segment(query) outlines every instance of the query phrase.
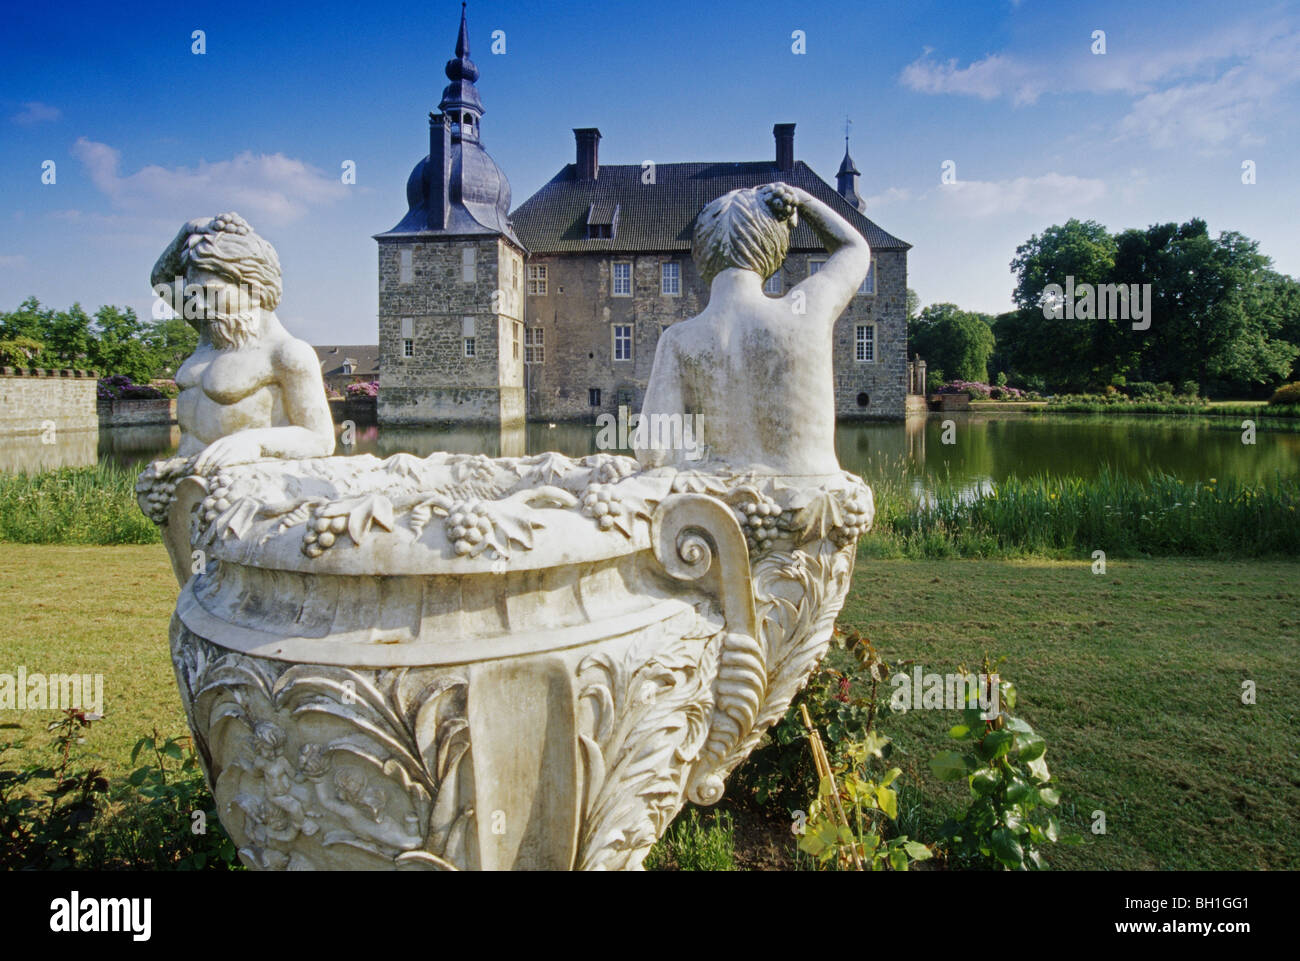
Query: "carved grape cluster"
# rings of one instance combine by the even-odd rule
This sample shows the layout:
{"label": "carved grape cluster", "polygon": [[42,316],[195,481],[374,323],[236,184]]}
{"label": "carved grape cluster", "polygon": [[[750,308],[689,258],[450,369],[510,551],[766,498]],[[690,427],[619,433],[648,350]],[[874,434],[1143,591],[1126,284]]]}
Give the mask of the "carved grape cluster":
{"label": "carved grape cluster", "polygon": [[856,491],[846,497],[842,505],[844,521],[832,534],[834,541],[840,546],[844,546],[855,541],[868,531],[871,515],[869,501],[860,493]]}
{"label": "carved grape cluster", "polygon": [[749,549],[753,552],[767,548],[778,533],[778,523],[781,513],[781,508],[773,499],[761,494],[757,494],[751,498],[747,498],[734,506],[733,510],[745,534]]}
{"label": "carved grape cluster", "polygon": [[318,557],[335,544],[337,540],[347,529],[348,518],[343,515],[328,517],[318,515],[308,522],[302,549],[304,554],[313,558]]}
{"label": "carved grape cluster", "polygon": [[446,521],[449,537],[452,541],[456,554],[464,556],[480,552],[483,548],[483,542],[492,531],[492,520],[482,500],[456,502],[449,512]]}
{"label": "carved grape cluster", "polygon": [[142,501],[142,510],[151,521],[160,525],[166,522],[168,512],[174,499],[176,486],[190,471],[192,459],[182,458],[171,459],[153,462],[143,471],[137,480],[135,487],[138,498]]}
{"label": "carved grape cluster", "polygon": [[582,513],[595,519],[600,530],[607,531],[613,528],[617,519],[627,514],[627,508],[621,501],[618,493],[610,483],[592,483],[584,490],[582,501]]}
{"label": "carved grape cluster", "polygon": [[773,216],[782,221],[791,219],[797,211],[798,203],[796,196],[793,191],[788,185],[781,183],[773,183],[760,188],[761,197],[767,205]]}
{"label": "carved grape cluster", "polygon": [[248,235],[251,231],[251,227],[239,214],[232,212],[217,215],[208,227],[214,232],[218,231],[242,235]]}
{"label": "carved grape cluster", "polygon": [[638,471],[639,466],[635,459],[615,456],[603,460],[594,468],[592,476],[597,483],[608,484],[614,484],[630,476]]}
{"label": "carved grape cluster", "polygon": [[137,493],[144,495],[146,516],[156,524],[164,524],[173,499],[177,480],[173,477],[142,477],[137,483]]}
{"label": "carved grape cluster", "polygon": [[219,471],[211,477],[207,495],[203,499],[199,507],[200,525],[205,528],[210,525],[225,511],[232,505],[229,498],[231,487],[231,478],[229,474]]}

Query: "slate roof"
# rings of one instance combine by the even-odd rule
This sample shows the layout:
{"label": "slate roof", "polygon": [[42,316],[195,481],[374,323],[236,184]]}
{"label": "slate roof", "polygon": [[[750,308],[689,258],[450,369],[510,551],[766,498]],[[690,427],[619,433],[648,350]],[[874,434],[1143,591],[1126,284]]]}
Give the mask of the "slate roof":
{"label": "slate roof", "polygon": [[[792,170],[781,172],[773,161],[718,163],[668,163],[655,165],[655,184],[642,184],[642,165],[600,165],[596,181],[577,181],[575,164],[569,164],[512,213],[510,220],[529,253],[690,250],[694,218],[707,203],[734,189],[781,181],[801,188],[832,207],[861,232],[873,249],[910,249],[911,245],[888,233],[858,211],[802,161],[796,161]],[[618,206],[618,228],[613,239],[587,239],[588,214],[593,204],[606,210]],[[791,238],[791,250],[823,250],[813,231],[802,220]]]}
{"label": "slate roof", "polygon": [[[326,376],[353,376],[360,377],[370,375],[379,376],[379,345],[320,345],[312,347],[316,353],[321,366],[322,374]],[[341,368],[347,361],[354,364],[354,371],[349,375],[344,375]]]}

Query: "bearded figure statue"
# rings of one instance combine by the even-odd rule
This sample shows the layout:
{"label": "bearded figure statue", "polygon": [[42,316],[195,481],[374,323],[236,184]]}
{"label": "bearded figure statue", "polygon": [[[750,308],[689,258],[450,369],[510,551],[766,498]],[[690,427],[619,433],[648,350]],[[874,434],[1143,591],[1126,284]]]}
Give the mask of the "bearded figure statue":
{"label": "bearded figure statue", "polygon": [[281,298],[281,273],[276,251],[235,212],[188,221],[156,262],[150,279],[156,293],[200,333],[198,347],[175,374],[179,389],[177,416],[182,435],[178,457],[195,457],[194,474],[268,458],[326,457],[334,452],[335,436],[319,366],[313,347],[286,332],[274,312]]}

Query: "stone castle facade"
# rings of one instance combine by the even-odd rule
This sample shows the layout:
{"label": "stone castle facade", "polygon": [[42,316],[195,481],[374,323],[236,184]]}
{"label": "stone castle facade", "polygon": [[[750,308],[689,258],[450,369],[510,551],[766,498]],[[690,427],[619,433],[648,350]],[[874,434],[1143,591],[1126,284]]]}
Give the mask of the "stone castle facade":
{"label": "stone castle facade", "polygon": [[[846,149],[834,189],[794,156],[794,124],[775,124],[772,161],[600,166],[596,128],[576,129],[576,159],[511,214],[509,181],[480,145],[479,132],[483,108],[474,84],[480,74],[471,59],[464,16],[454,58],[445,67],[450,83],[430,124],[430,152],[414,169],[407,183],[408,215],[392,230],[379,235],[379,422],[394,425],[488,423],[512,426],[527,420],[592,420],[597,414],[640,410],[661,331],[700,312],[709,296],[689,253],[694,220],[702,206],[731,190],[780,180],[802,188],[834,208],[865,236],[873,250],[872,272],[836,324],[834,339],[836,409],[839,417],[904,418],[908,393],[906,304],[908,245],[867,219],[857,188],[858,171]],[[802,223],[793,233],[787,262],[766,288],[774,297],[786,293],[829,257],[810,229]]]}

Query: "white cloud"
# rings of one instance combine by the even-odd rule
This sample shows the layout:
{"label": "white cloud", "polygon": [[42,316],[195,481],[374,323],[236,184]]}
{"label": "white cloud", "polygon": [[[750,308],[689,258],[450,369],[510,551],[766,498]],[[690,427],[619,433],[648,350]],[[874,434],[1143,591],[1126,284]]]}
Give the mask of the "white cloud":
{"label": "white cloud", "polygon": [[195,167],[166,167],[150,164],[131,174],[121,173],[121,152],[108,145],[80,137],[73,146],[73,154],[82,162],[92,182],[117,208],[155,216],[166,214],[182,218],[235,210],[251,221],[281,225],[300,219],[312,208],[335,202],[347,193],[340,180],[285,154],[255,154],[245,151],[228,160],[210,162],[202,159]]}
{"label": "white cloud", "polygon": [[1008,56],[994,54],[973,62],[969,66],[958,68],[955,58],[942,63],[932,60],[928,49],[921,57],[904,68],[900,80],[907,87],[920,93],[965,95],[990,100],[1009,95],[1016,104],[1033,103],[1042,91],[1033,68]]}
{"label": "white cloud", "polygon": [[61,112],[58,108],[36,101],[24,103],[21,111],[10,118],[13,122],[24,125],[32,125],[44,122],[53,122],[61,118]]}
{"label": "white cloud", "polygon": [[1018,107],[1035,103],[1045,94],[1126,94],[1133,100],[1117,127],[1119,139],[1142,138],[1157,148],[1190,147],[1202,148],[1251,143],[1275,111],[1274,104],[1286,89],[1300,82],[1300,28],[1288,21],[1263,22],[1247,19],[1221,30],[1207,31],[1176,44],[1154,39],[1118,44],[1113,37],[1106,54],[1094,56],[1078,43],[1069,49],[1040,50],[1027,57],[998,52],[961,67],[956,60],[937,61],[928,48],[902,71],[899,82],[909,89],[926,94],[968,96],[988,101],[1005,97]]}
{"label": "white cloud", "polygon": [[937,188],[940,204],[948,214],[967,218],[1004,217],[1017,213],[1028,213],[1043,217],[1080,210],[1106,196],[1106,184],[1102,181],[1051,172],[1037,177],[1022,177],[1001,181],[960,181]]}

